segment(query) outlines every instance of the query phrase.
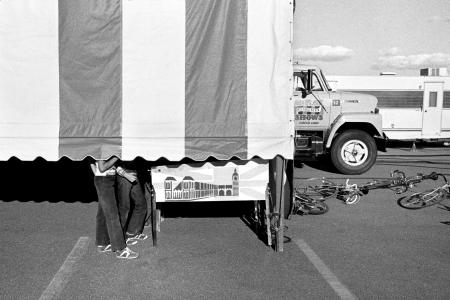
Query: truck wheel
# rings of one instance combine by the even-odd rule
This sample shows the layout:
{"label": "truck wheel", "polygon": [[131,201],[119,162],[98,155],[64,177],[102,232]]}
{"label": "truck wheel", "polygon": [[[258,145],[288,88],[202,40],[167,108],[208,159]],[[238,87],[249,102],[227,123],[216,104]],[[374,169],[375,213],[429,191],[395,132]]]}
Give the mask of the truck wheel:
{"label": "truck wheel", "polygon": [[366,132],[359,130],[348,130],[338,135],[334,141],[331,148],[331,160],[336,169],[343,174],[356,175],[364,173],[370,169],[375,163],[377,156],[377,148],[374,139]]}

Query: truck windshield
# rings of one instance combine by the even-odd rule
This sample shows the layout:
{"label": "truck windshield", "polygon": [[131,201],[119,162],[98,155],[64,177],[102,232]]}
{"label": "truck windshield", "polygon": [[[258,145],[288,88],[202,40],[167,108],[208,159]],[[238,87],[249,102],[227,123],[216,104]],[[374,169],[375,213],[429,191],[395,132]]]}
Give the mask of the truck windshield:
{"label": "truck windshield", "polygon": [[326,78],[323,73],[321,69],[320,71],[321,75],[324,82],[326,86],[326,88],[329,92],[330,91],[332,90],[329,85]]}

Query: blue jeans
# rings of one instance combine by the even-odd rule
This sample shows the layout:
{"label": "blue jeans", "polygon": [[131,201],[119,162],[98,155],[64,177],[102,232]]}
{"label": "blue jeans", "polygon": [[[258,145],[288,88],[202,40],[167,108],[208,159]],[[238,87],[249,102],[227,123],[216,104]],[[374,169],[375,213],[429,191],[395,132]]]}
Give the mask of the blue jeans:
{"label": "blue jeans", "polygon": [[[117,191],[120,219],[124,234],[132,236],[142,233],[147,211],[147,204],[141,184],[137,180],[132,183],[125,178],[117,175]],[[130,213],[131,200],[133,201],[134,207]]]}
{"label": "blue jeans", "polygon": [[98,199],[98,208],[96,220],[96,244],[105,246],[111,243],[112,251],[123,250],[126,246],[124,236],[121,225],[119,215],[118,207],[115,194],[115,176],[94,176],[94,183],[97,191]]}

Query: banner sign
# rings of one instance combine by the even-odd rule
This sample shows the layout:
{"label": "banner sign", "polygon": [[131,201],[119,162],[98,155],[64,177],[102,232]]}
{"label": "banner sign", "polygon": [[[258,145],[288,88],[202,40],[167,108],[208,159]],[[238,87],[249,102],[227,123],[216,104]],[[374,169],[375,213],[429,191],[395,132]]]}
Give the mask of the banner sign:
{"label": "banner sign", "polygon": [[232,161],[227,163],[221,162],[189,164],[185,164],[176,166],[160,166],[151,169],[152,181],[155,190],[156,202],[178,202],[191,201],[195,202],[204,201],[247,201],[264,200],[269,179],[268,162],[263,160],[252,160],[250,161]]}

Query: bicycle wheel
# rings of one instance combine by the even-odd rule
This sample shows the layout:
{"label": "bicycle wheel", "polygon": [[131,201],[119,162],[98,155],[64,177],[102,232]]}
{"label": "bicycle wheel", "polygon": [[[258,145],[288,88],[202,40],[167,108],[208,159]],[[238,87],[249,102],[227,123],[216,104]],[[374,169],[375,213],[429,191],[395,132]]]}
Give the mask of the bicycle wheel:
{"label": "bicycle wheel", "polygon": [[360,195],[357,193],[351,193],[346,197],[345,202],[345,203],[350,205],[358,203],[360,199]]}
{"label": "bicycle wheel", "polygon": [[448,193],[445,189],[439,188],[441,189],[434,189],[426,191],[420,193],[416,193],[409,196],[403,197],[398,200],[398,204],[402,207],[408,209],[419,209],[431,206],[439,203],[443,201],[447,197]]}
{"label": "bicycle wheel", "polygon": [[337,189],[335,186],[330,186],[324,185],[322,186],[315,186],[313,189],[315,193],[317,193],[316,197],[317,197],[318,200],[324,200],[335,196],[336,195],[338,190]]}
{"label": "bicycle wheel", "polygon": [[[331,181],[324,179],[319,179],[320,183],[315,184],[315,182],[312,183],[302,188],[300,188],[304,190],[304,194],[305,194],[314,199],[321,201],[332,197],[336,195],[338,191],[338,186],[334,183]],[[316,178],[312,178],[307,181],[317,180]]]}
{"label": "bicycle wheel", "polygon": [[314,215],[318,215],[325,214],[327,211],[328,213],[329,208],[325,202],[319,201],[315,201],[317,202],[308,205],[309,212],[307,213],[309,214]]}
{"label": "bicycle wheel", "polygon": [[329,209],[327,205],[322,201],[317,200],[306,195],[301,193],[296,193],[295,196],[294,203],[293,208],[294,206],[293,214],[302,215],[312,214],[313,215],[318,215],[326,213]]}

